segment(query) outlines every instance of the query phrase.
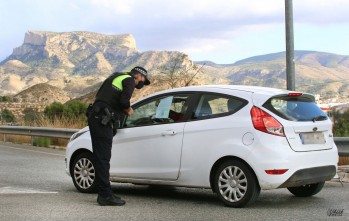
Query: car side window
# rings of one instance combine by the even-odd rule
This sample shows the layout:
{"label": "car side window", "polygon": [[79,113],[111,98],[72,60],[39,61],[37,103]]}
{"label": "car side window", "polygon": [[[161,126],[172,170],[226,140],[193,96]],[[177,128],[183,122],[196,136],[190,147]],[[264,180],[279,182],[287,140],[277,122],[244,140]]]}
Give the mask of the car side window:
{"label": "car side window", "polygon": [[152,125],[171,123],[182,122],[185,120],[185,115],[188,107],[188,103],[189,95],[171,95],[169,96],[161,97],[150,101],[139,106],[134,109],[134,114],[127,118],[124,128],[125,127],[145,126]]}
{"label": "car side window", "polygon": [[204,119],[217,117],[224,116],[231,114],[241,109],[247,102],[241,99],[230,96],[217,94],[205,94],[200,97],[198,104],[192,117],[192,119]]}

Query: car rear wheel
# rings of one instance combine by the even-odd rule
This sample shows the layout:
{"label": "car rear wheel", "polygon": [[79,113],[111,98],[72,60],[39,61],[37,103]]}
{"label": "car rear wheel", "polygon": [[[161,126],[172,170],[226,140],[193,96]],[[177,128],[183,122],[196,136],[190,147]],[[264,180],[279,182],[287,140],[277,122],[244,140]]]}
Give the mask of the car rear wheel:
{"label": "car rear wheel", "polygon": [[71,167],[71,173],[74,185],[80,192],[87,193],[95,193],[97,190],[97,185],[95,167],[92,153],[88,152],[84,152],[84,153],[79,154],[74,161]]}
{"label": "car rear wheel", "polygon": [[298,197],[307,197],[312,196],[320,192],[322,189],[325,183],[326,182],[318,182],[320,183],[311,184],[295,187],[288,187],[287,189],[294,195]]}
{"label": "car rear wheel", "polygon": [[221,164],[216,171],[214,182],[214,191],[218,196],[219,199],[226,205],[230,207],[243,207],[249,204],[254,202],[258,197],[260,192],[260,188],[257,180],[252,170],[244,163],[240,161],[236,160],[229,160]]}

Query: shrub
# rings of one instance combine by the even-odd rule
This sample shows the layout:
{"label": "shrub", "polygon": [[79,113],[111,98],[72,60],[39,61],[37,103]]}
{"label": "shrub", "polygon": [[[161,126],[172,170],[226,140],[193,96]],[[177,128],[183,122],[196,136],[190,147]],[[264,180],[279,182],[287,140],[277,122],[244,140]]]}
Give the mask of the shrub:
{"label": "shrub", "polygon": [[334,112],[333,117],[334,115],[334,136],[337,137],[349,137],[349,111],[343,112],[345,113]]}
{"label": "shrub", "polygon": [[64,105],[58,102],[53,102],[53,103],[45,108],[44,112],[47,117],[52,118],[57,117],[61,117],[63,116],[64,108],[65,108]]}
{"label": "shrub", "polygon": [[23,111],[24,117],[24,121],[26,125],[33,125],[36,121],[38,119],[38,115],[39,113],[35,110],[32,108],[27,108]]}
{"label": "shrub", "polygon": [[65,104],[63,104],[56,102],[55,102],[45,108],[44,113],[47,117],[51,119],[60,118],[65,118],[69,119],[70,118],[75,120],[79,119],[84,120],[86,120],[85,113],[85,112],[87,108],[87,104],[83,103],[80,101],[73,101]]}
{"label": "shrub", "polygon": [[72,101],[65,104],[60,104],[62,103],[55,102],[45,108],[44,112],[44,116],[37,119],[36,121],[36,125],[42,127],[52,127],[57,128],[61,127],[70,128],[81,128],[86,126],[87,119],[85,113],[87,108],[87,104],[83,103],[80,101]]}
{"label": "shrub", "polygon": [[4,121],[7,123],[15,122],[15,117],[11,111],[7,109],[5,109],[0,113],[1,121],[1,122]]}
{"label": "shrub", "polygon": [[14,101],[13,97],[7,96],[0,96],[0,102],[13,102]]}
{"label": "shrub", "polygon": [[49,147],[51,144],[51,140],[49,138],[41,137],[37,137],[39,138],[34,138],[33,142],[33,146],[45,147]]}

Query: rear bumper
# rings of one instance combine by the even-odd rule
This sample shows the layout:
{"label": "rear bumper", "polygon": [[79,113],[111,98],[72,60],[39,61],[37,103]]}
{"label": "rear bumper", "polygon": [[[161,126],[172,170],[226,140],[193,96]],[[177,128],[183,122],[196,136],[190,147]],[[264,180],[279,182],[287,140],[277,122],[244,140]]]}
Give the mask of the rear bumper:
{"label": "rear bumper", "polygon": [[335,176],[336,172],[336,167],[334,166],[323,166],[321,167],[317,167],[298,170],[281,185],[280,184],[279,188],[293,187],[322,182],[330,180]]}
{"label": "rear bumper", "polygon": [[[325,150],[302,152],[296,152],[291,149],[285,137],[275,138],[271,141],[268,137],[261,134],[259,143],[257,143],[247,161],[254,171],[256,175],[262,190],[274,189],[284,187],[299,186],[329,180],[335,176],[338,160],[338,152],[334,142],[331,149]],[[266,173],[266,170],[281,170],[283,169],[287,169],[286,173],[278,175],[271,175]]]}

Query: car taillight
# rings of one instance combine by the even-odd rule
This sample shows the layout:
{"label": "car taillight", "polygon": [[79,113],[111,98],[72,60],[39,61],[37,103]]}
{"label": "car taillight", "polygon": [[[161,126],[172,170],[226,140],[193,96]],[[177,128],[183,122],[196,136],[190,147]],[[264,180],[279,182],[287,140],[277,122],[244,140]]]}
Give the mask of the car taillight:
{"label": "car taillight", "polygon": [[254,106],[251,110],[250,114],[251,114],[252,121],[255,129],[256,129],[263,132],[279,136],[285,136],[283,128],[283,125],[280,123],[273,117],[269,114],[259,108]]}
{"label": "car taillight", "polygon": [[302,96],[302,93],[296,92],[292,92],[288,93],[288,96],[291,97],[297,97]]}

